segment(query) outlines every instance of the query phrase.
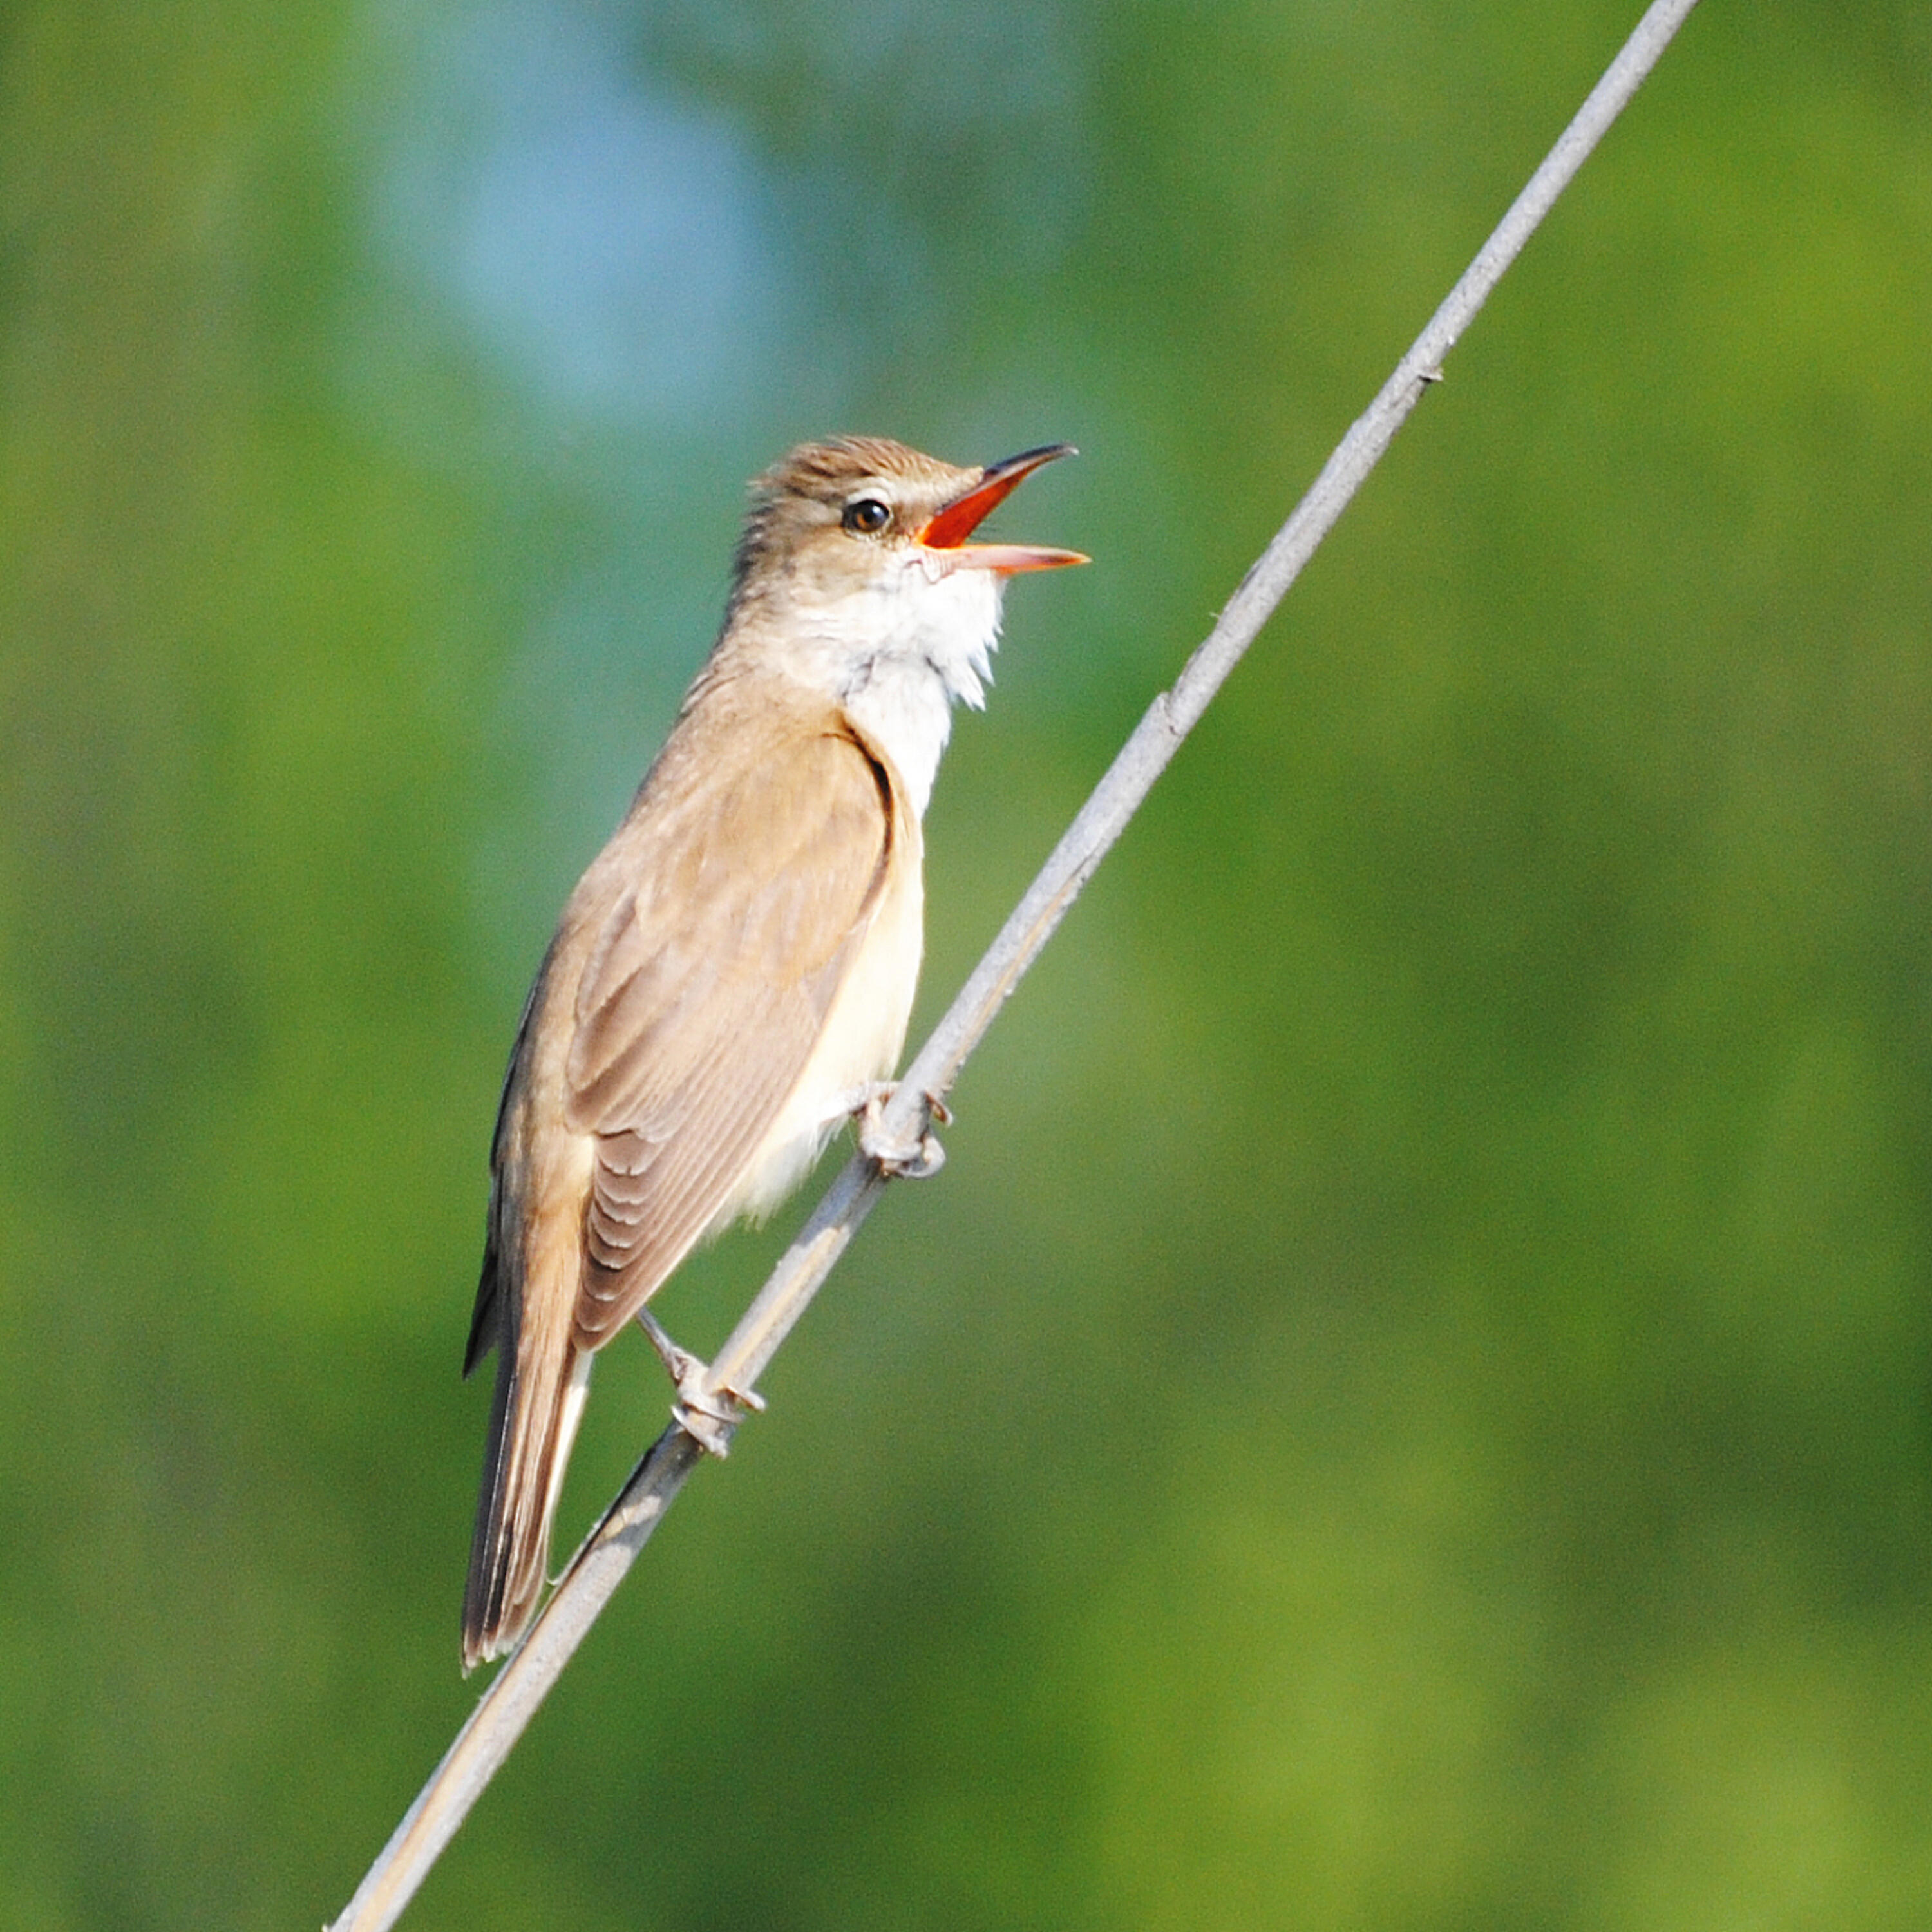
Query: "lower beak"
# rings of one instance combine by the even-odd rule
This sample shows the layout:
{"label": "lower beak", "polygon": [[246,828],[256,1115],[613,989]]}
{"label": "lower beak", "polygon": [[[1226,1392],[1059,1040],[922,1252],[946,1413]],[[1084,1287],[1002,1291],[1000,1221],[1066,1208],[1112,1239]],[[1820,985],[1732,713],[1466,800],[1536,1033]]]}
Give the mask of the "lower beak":
{"label": "lower beak", "polygon": [[1035,448],[987,466],[976,485],[938,511],[917,533],[917,541],[929,552],[938,553],[929,560],[949,571],[963,568],[983,569],[1010,574],[1082,563],[1090,560],[1082,554],[1061,549],[1010,544],[968,544],[964,540],[1028,475],[1048,462],[1076,453],[1070,446],[1061,444]]}

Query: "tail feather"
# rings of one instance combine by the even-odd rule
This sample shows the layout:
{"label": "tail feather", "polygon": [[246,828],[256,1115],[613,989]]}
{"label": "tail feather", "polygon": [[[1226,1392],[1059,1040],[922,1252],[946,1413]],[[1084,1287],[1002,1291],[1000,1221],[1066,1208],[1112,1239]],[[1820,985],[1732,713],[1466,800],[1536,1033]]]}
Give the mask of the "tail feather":
{"label": "tail feather", "polygon": [[464,1611],[463,1650],[465,1670],[502,1654],[514,1646],[531,1622],[547,1580],[550,1528],[568,1456],[587,1392],[592,1356],[572,1346],[567,1324],[524,1322],[514,1340],[502,1340]]}

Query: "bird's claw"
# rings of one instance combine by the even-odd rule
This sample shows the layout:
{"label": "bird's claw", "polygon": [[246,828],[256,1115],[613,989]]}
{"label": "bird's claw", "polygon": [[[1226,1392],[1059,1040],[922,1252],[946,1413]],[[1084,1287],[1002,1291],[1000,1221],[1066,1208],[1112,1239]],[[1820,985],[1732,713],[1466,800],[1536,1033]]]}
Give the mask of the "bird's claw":
{"label": "bird's claw", "polygon": [[672,1418],[706,1453],[722,1460],[728,1456],[736,1427],[748,1411],[763,1409],[763,1399],[734,1391],[698,1389],[682,1394],[671,1406]]}
{"label": "bird's claw", "polygon": [[900,1137],[890,1135],[883,1125],[884,1109],[897,1089],[891,1083],[880,1083],[869,1090],[859,1110],[858,1143],[861,1151],[886,1175],[904,1179],[923,1179],[937,1174],[946,1162],[945,1150],[932,1130],[933,1124],[950,1124],[952,1118],[944,1102],[934,1094],[922,1094],[922,1119],[913,1132]]}
{"label": "bird's claw", "polygon": [[671,1378],[678,1394],[671,1410],[674,1420],[707,1453],[722,1459],[728,1455],[734,1429],[748,1412],[763,1412],[766,1402],[754,1390],[712,1388],[709,1364],[674,1341],[646,1309],[640,1309],[637,1318]]}

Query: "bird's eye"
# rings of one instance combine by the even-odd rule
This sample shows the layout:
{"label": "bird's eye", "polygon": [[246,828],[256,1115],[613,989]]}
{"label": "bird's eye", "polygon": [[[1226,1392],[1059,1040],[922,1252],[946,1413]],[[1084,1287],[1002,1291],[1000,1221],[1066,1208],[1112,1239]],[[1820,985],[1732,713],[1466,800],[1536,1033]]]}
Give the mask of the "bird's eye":
{"label": "bird's eye", "polygon": [[876,534],[884,529],[891,520],[891,512],[888,506],[879,500],[868,497],[858,500],[846,506],[842,518],[842,526],[847,531],[867,535]]}

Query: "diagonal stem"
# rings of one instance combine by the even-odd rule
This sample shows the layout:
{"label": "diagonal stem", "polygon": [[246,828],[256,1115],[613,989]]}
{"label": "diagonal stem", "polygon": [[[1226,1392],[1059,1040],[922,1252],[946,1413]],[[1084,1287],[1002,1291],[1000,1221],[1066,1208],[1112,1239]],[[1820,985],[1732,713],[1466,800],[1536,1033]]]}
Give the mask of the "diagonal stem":
{"label": "diagonal stem", "polygon": [[[1430,386],[1441,379],[1442,362],[1556,199],[1660,56],[1696,0],[1656,0],[1472,263],[1240,586],[1171,690],[1157,696],[904,1076],[881,1118],[884,1132],[898,1138],[920,1127],[922,1095],[943,1097],[1003,1005],[1211,700]],[[584,1542],[525,1640],[500,1671],[331,1932],[386,1932],[508,1752],[703,1454],[693,1438],[674,1421],[644,1456],[619,1497]],[[709,1369],[703,1386],[714,1396],[749,1391],[884,1190],[877,1166],[856,1155],[844,1168]]]}

